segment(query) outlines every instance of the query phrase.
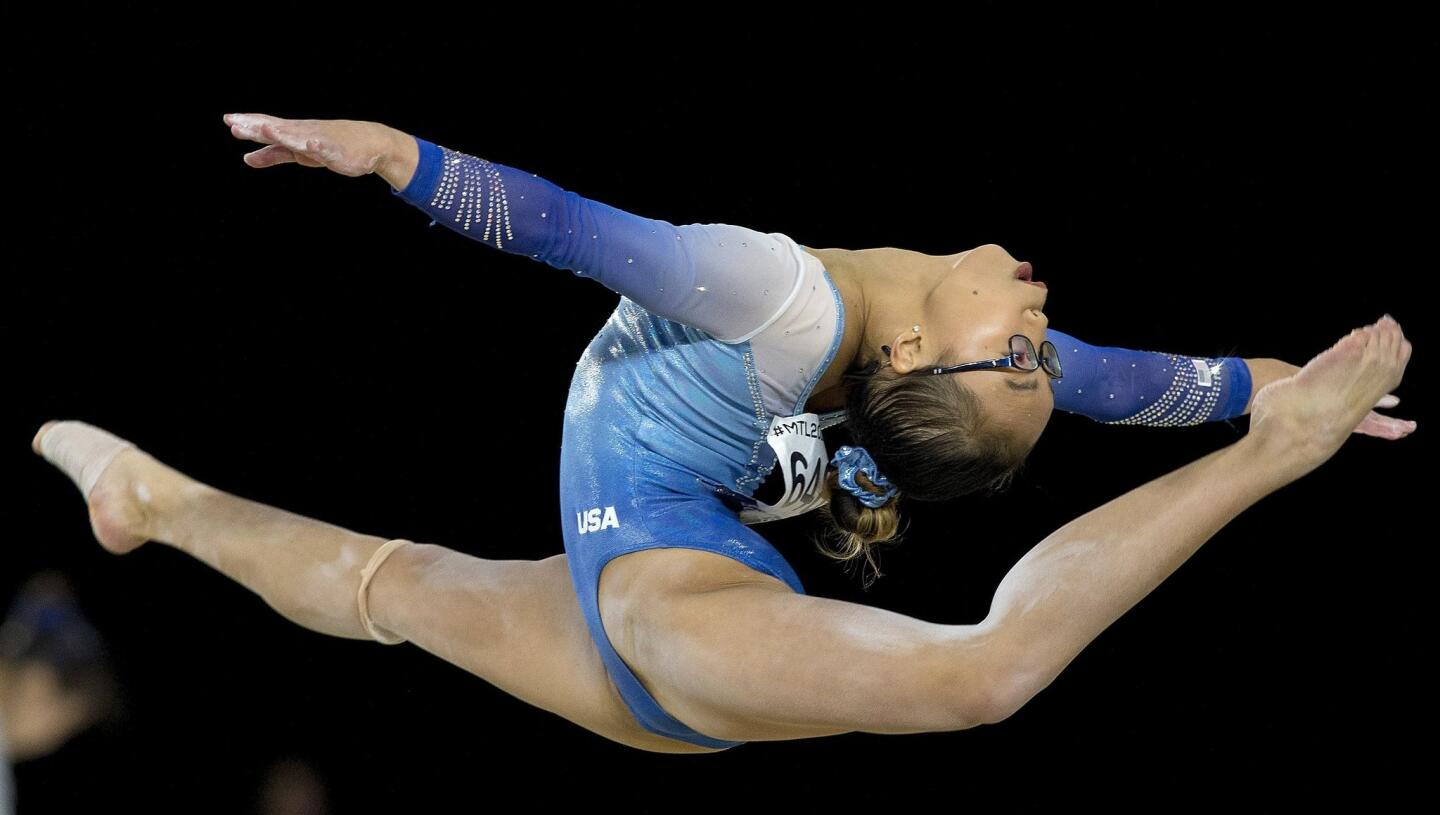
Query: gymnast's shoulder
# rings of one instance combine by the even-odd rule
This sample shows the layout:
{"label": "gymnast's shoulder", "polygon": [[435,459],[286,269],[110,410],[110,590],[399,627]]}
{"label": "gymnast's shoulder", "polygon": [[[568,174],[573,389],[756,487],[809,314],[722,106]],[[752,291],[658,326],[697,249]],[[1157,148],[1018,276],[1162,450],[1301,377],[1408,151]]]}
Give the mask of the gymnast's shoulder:
{"label": "gymnast's shoulder", "polygon": [[810,247],[796,243],[802,251],[820,260],[827,270],[832,272],[862,274],[873,269],[893,271],[915,267],[931,267],[938,261],[957,258],[959,254],[948,256],[935,256],[911,250],[890,246],[856,249]]}

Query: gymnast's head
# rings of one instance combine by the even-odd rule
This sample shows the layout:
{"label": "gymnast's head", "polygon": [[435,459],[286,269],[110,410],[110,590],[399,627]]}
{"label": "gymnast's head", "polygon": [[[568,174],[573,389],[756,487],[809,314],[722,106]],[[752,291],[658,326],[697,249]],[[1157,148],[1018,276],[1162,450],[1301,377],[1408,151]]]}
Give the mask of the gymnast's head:
{"label": "gymnast's head", "polygon": [[[864,555],[874,568],[873,547],[899,536],[899,505],[905,500],[939,502],[978,492],[993,494],[1009,488],[1047,424],[1055,404],[1050,378],[1037,359],[1019,360],[1036,368],[998,367],[934,375],[933,368],[1011,357],[1013,335],[1027,336],[1039,355],[1049,321],[1043,312],[1048,290],[1022,279],[1030,272],[998,245],[986,244],[892,279],[867,281],[864,336],[855,360],[858,367],[845,375],[848,418],[843,427],[874,461],[880,474],[899,492],[878,508],[870,508],[838,483],[838,470],[831,466],[827,480],[830,501],[822,509],[839,544],[826,555],[845,562]],[[881,493],[863,473],[855,474],[857,485]]]}

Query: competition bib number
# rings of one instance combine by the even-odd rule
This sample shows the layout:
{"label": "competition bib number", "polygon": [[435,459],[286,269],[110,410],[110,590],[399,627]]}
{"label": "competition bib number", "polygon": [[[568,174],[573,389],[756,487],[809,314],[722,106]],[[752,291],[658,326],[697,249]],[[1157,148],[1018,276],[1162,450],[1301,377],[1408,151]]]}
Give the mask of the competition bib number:
{"label": "competition bib number", "polygon": [[822,485],[826,476],[828,457],[821,433],[819,417],[814,413],[803,413],[788,417],[774,416],[767,434],[767,440],[776,457],[774,468],[766,479],[766,484],[777,479],[783,486],[780,496],[772,505],[756,499],[753,507],[741,508],[739,518],[746,524],[781,519],[812,510],[822,503]]}

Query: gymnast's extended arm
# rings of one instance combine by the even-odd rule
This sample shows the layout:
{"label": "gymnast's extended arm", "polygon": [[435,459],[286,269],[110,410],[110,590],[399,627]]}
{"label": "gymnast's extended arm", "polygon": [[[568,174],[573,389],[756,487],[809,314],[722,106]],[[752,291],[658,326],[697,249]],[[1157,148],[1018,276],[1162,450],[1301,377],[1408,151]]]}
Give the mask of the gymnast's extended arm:
{"label": "gymnast's extended arm", "polygon": [[[595,280],[653,313],[702,329],[724,343],[749,340],[783,311],[802,275],[802,249],[786,236],[725,224],[674,225],[666,221],[645,218],[565,190],[539,176],[453,150],[395,129],[393,148],[375,172],[390,182],[393,192],[451,230],[510,253],[526,255]],[[1065,377],[1051,382],[1056,408],[1106,423],[1163,426],[1192,425],[1246,415],[1255,390],[1295,369],[1275,360],[1191,356],[1090,345],[1052,328],[1047,334],[1061,354]]]}
{"label": "gymnast's extended arm", "polygon": [[[1214,357],[1190,356],[1088,344],[1068,334],[1049,328],[1045,334],[1059,353],[1064,377],[1049,381],[1055,396],[1055,409],[1080,414],[1103,423],[1160,426],[1192,425],[1233,418],[1247,413],[1257,384],[1267,384],[1270,379],[1254,377],[1249,360],[1234,356]],[[1260,364],[1264,360],[1253,360],[1264,378],[1280,373]]]}
{"label": "gymnast's extended arm", "polygon": [[801,281],[804,255],[797,243],[780,233],[764,233],[741,226],[722,224],[675,225],[667,221],[642,217],[563,189],[533,173],[459,152],[396,130],[393,152],[374,170],[392,185],[391,191],[453,231],[506,252],[523,255],[595,280],[659,316],[701,329],[725,344],[744,342],[768,326],[789,303]]}

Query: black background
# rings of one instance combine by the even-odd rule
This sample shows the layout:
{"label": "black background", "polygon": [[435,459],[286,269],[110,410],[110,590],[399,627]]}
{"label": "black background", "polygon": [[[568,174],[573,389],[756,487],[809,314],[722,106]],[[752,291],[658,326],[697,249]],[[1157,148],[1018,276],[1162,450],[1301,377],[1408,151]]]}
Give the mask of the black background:
{"label": "black background", "polygon": [[[7,56],[8,407],[3,430],[11,533],[0,555],[0,599],[40,567],[67,571],[110,646],[134,713],[122,728],[85,733],[57,753],[15,768],[21,811],[255,811],[262,770],[279,755],[301,755],[325,777],[333,812],[483,810],[507,801],[666,809],[811,804],[858,810],[914,801],[1032,808],[1081,799],[1148,808],[1212,796],[1248,808],[1401,794],[1423,766],[1406,737],[1431,729],[1427,504],[1429,279],[1433,273],[1436,41],[1414,20],[1171,18],[1145,5],[1108,19],[794,19],[708,6],[664,29],[629,20],[505,22],[416,5],[341,32],[354,9],[229,9],[222,33],[172,30],[168,14],[136,11],[83,31],[63,19],[18,26]],[[961,732],[753,743],[716,755],[647,754],[605,740],[417,649],[326,637],[286,622],[253,593],[177,550],[155,543],[118,559],[95,544],[76,487],[28,448],[43,420],[78,417],[132,440],[171,466],[230,492],[370,534],[436,542],[486,559],[543,558],[563,551],[555,506],[561,419],[573,363],[619,298],[598,284],[435,228],[377,177],[351,178],[294,165],[254,170],[220,118],[227,112],[377,121],[541,176],[596,200],[673,223],[733,222],[820,247],[898,246],[938,255],[998,242],[1048,283],[1051,326],[1093,343],[1184,353],[1307,360],[1353,328],[1393,313],[1416,348],[1394,414],[1420,422],[1413,437],[1395,442],[1357,435],[1320,469],[1247,510],[1080,654],[1051,686],[1005,723]],[[1057,411],[1016,488],[1004,496],[908,507],[908,543],[883,557],[885,576],[868,592],[812,549],[813,515],[763,526],[813,594],[874,605],[939,623],[979,622],[1001,577],[1030,546],[1070,519],[1242,436],[1249,419],[1185,428],[1111,427]]]}

